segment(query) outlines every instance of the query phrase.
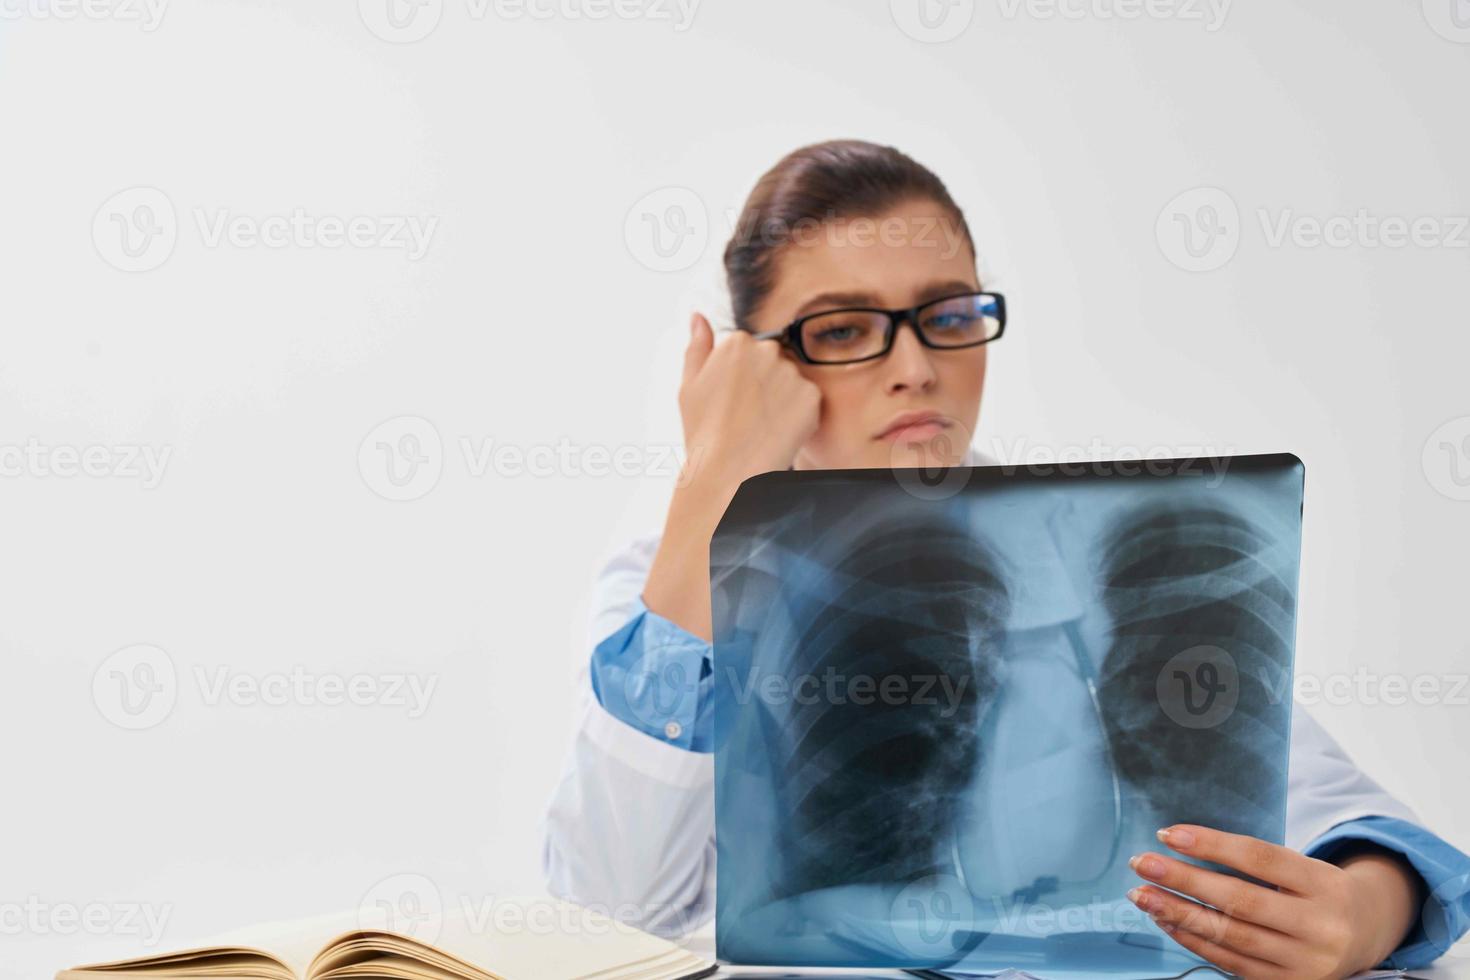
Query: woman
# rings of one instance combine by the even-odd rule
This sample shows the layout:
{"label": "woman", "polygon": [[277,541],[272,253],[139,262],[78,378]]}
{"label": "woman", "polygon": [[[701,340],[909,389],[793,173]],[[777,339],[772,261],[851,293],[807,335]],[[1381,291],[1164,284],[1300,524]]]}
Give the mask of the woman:
{"label": "woman", "polygon": [[[812,314],[853,307],[907,310],[940,300],[985,305],[974,245],[960,209],[934,174],[893,148],[840,140],[799,149],[771,168],[751,193],[723,258],[737,330],[717,344],[708,320],[693,316],[679,396],[688,460],[660,537],[637,541],[604,568],[594,599],[586,701],[568,763],[547,815],[545,862],[550,890],[573,901],[616,908],[651,930],[672,934],[695,926],[712,914],[714,869],[709,544],[713,530],[742,479],[770,470],[991,462],[967,447],[978,417],[990,336],[947,349],[915,316],[886,332],[849,319],[803,323],[799,344],[776,342],[785,326]],[[1140,880],[1127,896],[1180,944],[1227,971],[1248,977],[1340,977],[1381,963],[1414,968],[1442,954],[1470,923],[1470,859],[1421,827],[1407,808],[1362,774],[1300,707],[1293,714],[1286,848],[1197,826],[1163,828],[1160,849],[1130,862]],[[1206,870],[1169,856],[1169,851],[1235,868],[1275,888]],[[668,691],[636,691],[638,677],[666,680]],[[639,706],[651,701],[667,706],[656,718]]]}

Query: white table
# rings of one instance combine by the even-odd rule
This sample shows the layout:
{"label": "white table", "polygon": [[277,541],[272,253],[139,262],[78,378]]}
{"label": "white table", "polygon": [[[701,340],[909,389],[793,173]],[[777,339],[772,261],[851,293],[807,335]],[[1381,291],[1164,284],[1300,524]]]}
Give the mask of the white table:
{"label": "white table", "polygon": [[[792,969],[722,966],[714,977],[729,977],[735,974],[753,975],[763,973],[774,975],[797,973],[801,976],[821,977],[825,975],[852,977],[858,972],[865,978],[893,978],[897,980],[913,980],[912,975],[901,971],[881,970],[855,970],[851,968],[824,970],[811,969],[799,971]],[[1426,980],[1470,980],[1470,936],[1429,967],[1409,972],[1409,976]],[[693,933],[680,945],[712,961],[715,957],[713,922]]]}

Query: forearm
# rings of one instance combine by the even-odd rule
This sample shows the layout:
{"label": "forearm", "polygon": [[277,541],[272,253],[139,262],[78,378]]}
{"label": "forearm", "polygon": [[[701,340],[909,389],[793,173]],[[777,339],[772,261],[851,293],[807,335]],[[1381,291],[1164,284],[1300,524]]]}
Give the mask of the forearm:
{"label": "forearm", "polygon": [[697,465],[691,462],[682,473],[671,501],[660,543],[643,589],[643,599],[648,608],[708,642],[712,642],[712,617],[710,603],[709,559],[711,538],[742,477],[715,465]]}

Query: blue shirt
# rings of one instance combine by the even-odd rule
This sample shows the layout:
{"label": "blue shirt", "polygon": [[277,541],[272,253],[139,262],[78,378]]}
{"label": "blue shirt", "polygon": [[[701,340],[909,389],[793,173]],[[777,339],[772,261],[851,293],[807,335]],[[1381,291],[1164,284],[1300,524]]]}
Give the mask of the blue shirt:
{"label": "blue shirt", "polygon": [[[654,738],[689,751],[707,753],[713,750],[712,645],[648,608],[639,595],[629,621],[595,647],[590,662],[591,685],[601,706],[618,720]],[[1470,857],[1423,827],[1397,817],[1366,816],[1337,824],[1302,848],[1306,855],[1328,861],[1352,844],[1367,841],[1399,855],[1423,878],[1427,899],[1417,921],[1399,947],[1379,966],[1409,970],[1427,965],[1447,951],[1470,927]]]}

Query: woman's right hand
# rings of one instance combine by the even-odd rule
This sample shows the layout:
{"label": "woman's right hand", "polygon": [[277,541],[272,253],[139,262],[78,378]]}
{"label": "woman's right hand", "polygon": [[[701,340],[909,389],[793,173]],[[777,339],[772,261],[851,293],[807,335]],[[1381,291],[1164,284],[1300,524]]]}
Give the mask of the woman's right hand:
{"label": "woman's right hand", "polygon": [[779,343],[755,340],[747,331],[735,331],[717,346],[708,320],[696,312],[693,316],[678,400],[683,424],[686,453],[686,481],[709,472],[732,493],[741,480],[759,473],[790,468],[799,449],[815,431],[819,422],[820,394],[817,386],[802,376],[795,363]]}
{"label": "woman's right hand", "polygon": [[778,343],[754,340],[750,334],[738,331],[716,346],[712,329],[704,316],[694,314],[679,393],[687,457],[666,518],[663,534],[641,594],[648,608],[709,642],[712,638],[708,549],[714,530],[740,483],[751,475],[789,468],[799,450],[817,428],[820,412],[819,388],[803,377]]}

